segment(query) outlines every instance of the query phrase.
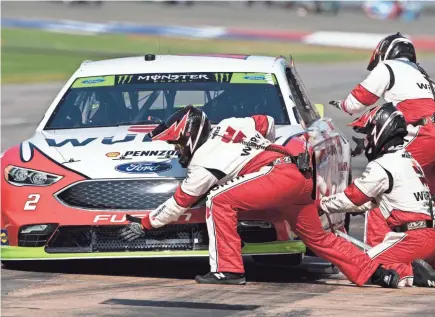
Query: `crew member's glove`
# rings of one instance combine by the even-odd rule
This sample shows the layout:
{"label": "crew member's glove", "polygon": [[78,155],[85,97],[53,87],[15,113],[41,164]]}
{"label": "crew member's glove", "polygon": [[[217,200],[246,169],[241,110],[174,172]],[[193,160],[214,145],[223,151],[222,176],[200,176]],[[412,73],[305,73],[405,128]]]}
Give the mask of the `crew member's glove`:
{"label": "crew member's glove", "polygon": [[314,199],[314,205],[315,205],[319,216],[321,216],[325,213],[321,207],[320,203],[320,199],[316,199],[315,201]]}
{"label": "crew member's glove", "polygon": [[342,107],[343,103],[343,101],[341,100],[331,100],[333,101],[329,101],[329,104],[335,107],[340,110],[344,111]]}
{"label": "crew member's glove", "polygon": [[142,219],[137,217],[136,217],[127,214],[126,219],[131,222],[124,228],[120,230],[120,235],[119,235],[121,239],[127,242],[131,242],[144,235],[146,230],[142,224],[141,225]]}
{"label": "crew member's glove", "polygon": [[365,149],[364,140],[364,138],[359,138],[352,136],[352,140],[356,143],[356,147],[351,152],[351,156],[354,157],[359,155],[362,154]]}

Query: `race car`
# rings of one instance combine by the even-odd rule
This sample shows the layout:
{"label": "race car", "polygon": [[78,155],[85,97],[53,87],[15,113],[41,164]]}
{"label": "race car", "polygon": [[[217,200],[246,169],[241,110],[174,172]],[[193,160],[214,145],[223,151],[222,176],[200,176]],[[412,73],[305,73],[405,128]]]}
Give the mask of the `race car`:
{"label": "race car", "polygon": [[[169,198],[186,175],[186,170],[179,165],[177,152],[173,146],[161,141],[151,142],[148,133],[178,109],[190,104],[204,110],[213,125],[228,117],[244,117],[260,114],[273,116],[276,126],[276,143],[286,146],[291,138],[305,137],[307,145],[314,149],[313,163],[316,187],[312,197],[343,191],[350,181],[350,143],[330,118],[323,117],[323,106],[312,102],[291,58],[241,55],[160,55],[148,54],[143,56],[83,62],[54,99],[32,137],[2,153],[1,166],[4,176],[1,181],[1,229],[2,233],[1,261],[5,264],[23,260],[105,258],[172,257],[208,256],[208,238],[205,220],[205,202],[200,200],[176,222],[161,228],[147,231],[145,236],[129,243],[119,239],[119,231],[127,224],[126,213],[142,217]],[[242,254],[254,256],[257,261],[275,262],[281,259],[288,264],[297,265],[308,251],[290,228],[287,215],[270,210],[243,213],[239,214],[238,231],[244,244]],[[335,226],[344,230],[344,216],[337,214],[333,219]],[[322,218],[325,228],[329,228],[326,218]]]}

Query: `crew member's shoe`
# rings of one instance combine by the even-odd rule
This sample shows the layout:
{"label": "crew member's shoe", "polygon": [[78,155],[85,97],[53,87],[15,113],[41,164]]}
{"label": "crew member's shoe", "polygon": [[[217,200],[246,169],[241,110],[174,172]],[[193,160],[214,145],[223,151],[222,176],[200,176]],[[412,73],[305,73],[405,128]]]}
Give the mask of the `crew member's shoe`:
{"label": "crew member's shoe", "polygon": [[222,284],[241,285],[246,284],[245,274],[236,273],[224,272],[210,272],[207,274],[202,276],[198,275],[194,278],[197,283],[208,284]]}
{"label": "crew member's shoe", "polygon": [[422,260],[416,260],[412,262],[412,266],[414,275],[413,285],[415,286],[424,287],[435,287],[435,270],[429,264]]}
{"label": "crew member's shoe", "polygon": [[378,285],[385,288],[399,288],[400,277],[398,273],[396,271],[392,270],[388,270],[386,269],[381,266],[379,266],[375,272],[371,277],[370,280],[374,285]]}

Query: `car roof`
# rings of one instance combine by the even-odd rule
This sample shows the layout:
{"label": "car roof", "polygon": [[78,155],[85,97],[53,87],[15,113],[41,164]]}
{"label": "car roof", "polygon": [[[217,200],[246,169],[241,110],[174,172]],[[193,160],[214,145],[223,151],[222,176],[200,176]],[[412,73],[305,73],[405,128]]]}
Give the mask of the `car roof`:
{"label": "car roof", "polygon": [[272,72],[276,70],[275,66],[279,60],[285,60],[284,57],[256,56],[252,55],[214,54],[191,54],[189,55],[155,55],[155,60],[145,60],[145,55],[141,56],[120,58],[97,61],[86,61],[81,64],[75,75],[77,77],[124,74],[155,73],[172,73],[195,72]]}

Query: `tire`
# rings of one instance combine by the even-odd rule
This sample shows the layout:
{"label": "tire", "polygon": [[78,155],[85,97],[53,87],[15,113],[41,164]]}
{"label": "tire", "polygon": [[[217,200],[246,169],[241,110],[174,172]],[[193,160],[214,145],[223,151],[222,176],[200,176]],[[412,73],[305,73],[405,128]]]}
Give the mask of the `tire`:
{"label": "tire", "polygon": [[287,266],[291,267],[300,265],[302,261],[303,257],[302,253],[298,254],[294,254],[272,255],[255,255],[251,257],[256,265],[267,266]]}
{"label": "tire", "polygon": [[2,267],[2,269],[20,270],[21,269],[25,266],[23,262],[21,261],[1,261]]}

